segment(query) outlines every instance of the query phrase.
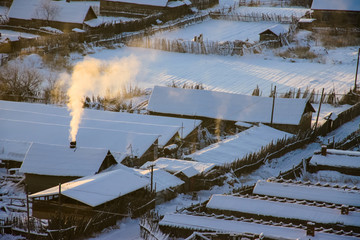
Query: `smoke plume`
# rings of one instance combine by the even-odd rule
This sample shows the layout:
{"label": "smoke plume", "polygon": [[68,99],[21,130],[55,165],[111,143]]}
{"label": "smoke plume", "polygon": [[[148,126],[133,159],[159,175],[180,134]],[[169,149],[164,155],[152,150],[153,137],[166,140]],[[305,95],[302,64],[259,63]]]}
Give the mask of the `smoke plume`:
{"label": "smoke plume", "polygon": [[64,80],[65,79],[69,82],[70,86],[67,92],[69,102],[67,105],[72,118],[70,124],[70,135],[69,137],[71,141],[76,141],[76,137],[83,113],[83,105],[85,96],[96,95],[101,96],[105,96],[105,94],[117,94],[121,93],[121,90],[125,89],[127,84],[135,79],[139,69],[140,64],[134,56],[130,56],[119,59],[115,59],[110,61],[103,61],[89,57],[85,57],[83,61],[76,64],[72,74],[64,74],[60,77]]}

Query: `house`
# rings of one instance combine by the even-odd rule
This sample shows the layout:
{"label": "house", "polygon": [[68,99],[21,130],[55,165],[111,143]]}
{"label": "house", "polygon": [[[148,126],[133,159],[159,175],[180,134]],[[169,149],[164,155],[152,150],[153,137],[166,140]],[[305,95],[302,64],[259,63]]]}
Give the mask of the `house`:
{"label": "house", "polygon": [[135,204],[136,199],[143,204],[144,200],[148,200],[147,193],[145,189],[149,182],[133,173],[120,169],[104,172],[97,174],[84,177],[35,193],[29,196],[33,201],[33,216],[41,218],[47,218],[56,211],[59,207],[63,213],[70,215],[74,215],[90,217],[96,214],[100,210],[112,211],[121,214],[128,215],[128,205],[133,202],[132,208],[140,207]]}
{"label": "house", "polygon": [[144,169],[149,169],[152,165],[154,169],[159,169],[164,170],[176,176],[185,182],[183,189],[184,192],[187,192],[195,190],[199,188],[198,186],[199,184],[197,180],[201,175],[205,174],[215,167],[215,164],[211,163],[204,163],[192,161],[174,159],[166,158],[160,158],[154,161],[150,161],[146,163],[139,168]]}
{"label": "house", "polygon": [[283,27],[282,25],[278,24],[267,29],[260,33],[259,32],[260,40],[261,41],[269,41],[271,44],[272,42],[271,46],[276,47],[282,46],[284,40],[283,37],[287,35],[288,31],[288,30]]}
{"label": "house", "polygon": [[10,25],[24,26],[29,27],[35,27],[48,26],[59,29],[65,32],[71,32],[75,28],[84,29],[86,26],[86,21],[97,18],[95,13],[91,6],[77,2],[44,0],[14,0],[10,8],[8,15]]}
{"label": "house", "polygon": [[358,0],[313,0],[312,4],[311,9],[313,13],[311,17],[316,19],[317,21],[316,25],[321,26],[347,27],[360,27],[360,5]]}
{"label": "house", "polygon": [[360,152],[356,151],[347,151],[343,150],[329,149],[328,150],[326,146],[322,146],[321,151],[316,151],[309,161],[308,172],[315,172],[323,170],[327,170],[336,171],[345,174],[360,176]]}
{"label": "house", "polygon": [[174,12],[178,13],[186,10],[191,2],[187,1],[167,0],[100,0],[100,13],[104,15],[104,14],[109,15],[117,15],[122,14],[120,15],[141,16],[146,16],[159,13]]}
{"label": "house", "polygon": [[[84,114],[80,126],[79,135],[85,134],[84,131],[97,132],[97,136],[104,136],[101,141],[91,138],[83,140],[78,143],[85,147],[92,147],[109,148],[114,155],[120,152],[130,155],[132,149],[137,158],[141,158],[145,152],[143,150],[154,148],[155,144],[151,147],[155,140],[153,137],[158,137],[158,147],[161,149],[169,145],[176,143],[180,140],[187,142],[196,142],[198,135],[198,130],[201,124],[201,120],[195,120],[154,116],[141,114],[134,114],[122,112],[101,111],[88,109],[84,109]],[[68,139],[68,129],[60,133],[60,129],[69,126],[71,118],[66,107],[61,107],[42,104],[4,101],[0,101],[0,114],[2,118],[16,121],[25,119],[29,122],[20,124],[33,125],[41,126],[36,123],[47,123],[55,126],[49,131],[53,131],[54,135],[50,137],[48,134],[42,134],[30,129],[24,129],[29,133],[24,135],[18,132],[18,138],[9,135],[7,139],[30,141],[67,145]],[[11,126],[6,129],[0,128],[2,139],[7,135],[17,134],[10,131]],[[30,132],[37,134],[31,136]],[[106,130],[99,133],[100,129]],[[11,125],[16,124],[8,122]],[[43,125],[44,129],[48,127]],[[58,138],[62,138],[60,142]],[[152,155],[146,153],[147,156]],[[142,140],[140,136],[143,136]]]}
{"label": "house", "polygon": [[155,86],[151,95],[147,109],[150,114],[165,116],[189,118],[202,120],[204,125],[209,127],[213,127],[214,131],[218,131],[222,128],[230,127],[234,128],[235,123],[239,121],[250,123],[263,123],[272,126],[277,129],[293,133],[303,130],[307,130],[311,128],[311,124],[312,112],[315,111],[311,104],[305,99],[276,98],[274,106],[274,111],[272,116],[273,98],[267,97],[252,96],[222,92],[204,90],[176,88],[169,87]]}
{"label": "house", "polygon": [[37,192],[62,183],[82,177],[96,174],[104,170],[117,163],[111,152],[105,149],[87,148],[80,147],[73,149],[66,146],[32,143],[27,153],[19,171],[25,174],[25,181],[28,186],[30,192]]}

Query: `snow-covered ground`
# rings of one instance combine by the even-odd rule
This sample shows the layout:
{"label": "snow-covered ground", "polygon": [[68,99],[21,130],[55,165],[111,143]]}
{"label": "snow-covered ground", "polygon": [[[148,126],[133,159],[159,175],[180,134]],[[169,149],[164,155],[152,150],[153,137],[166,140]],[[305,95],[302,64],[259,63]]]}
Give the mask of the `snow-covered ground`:
{"label": "snow-covered ground", "polygon": [[[357,53],[358,49],[354,47],[340,48],[335,50],[353,56],[341,64],[324,64],[302,60],[294,60],[294,62],[271,55],[227,56],[201,55],[187,54],[166,52],[148,49],[125,47],[119,49],[103,50],[97,51],[89,56],[97,59],[106,60],[116,58],[120,58],[132,55],[136,57],[141,64],[139,73],[135,84],[142,88],[151,88],[155,85],[168,85],[174,82],[181,85],[185,83],[202,83],[207,89],[234,93],[251,94],[254,89],[258,85],[263,96],[268,96],[272,86],[276,85],[278,94],[284,93],[292,89],[301,88],[304,92],[307,86],[320,92],[323,87],[327,92],[335,88],[337,93],[343,93],[348,91],[353,85]],[[82,58],[78,58],[74,63],[82,61]]]}
{"label": "snow-covered ground", "polygon": [[[189,40],[191,41],[194,37],[203,34],[203,41],[234,41],[236,40],[247,41],[251,43],[259,41],[259,33],[260,33],[277,24],[273,22],[245,22],[237,21],[215,20],[208,20],[197,24],[191,25],[185,28],[181,28],[170,31],[164,32],[159,32],[155,34],[152,38],[178,39]],[[289,24],[281,24],[285,29],[289,28]]]}
{"label": "snow-covered ground", "polygon": [[20,32],[9,30],[0,29],[1,36],[0,38],[0,42],[4,42],[7,38],[8,39],[12,41],[18,40],[20,38],[27,38],[32,39],[30,38],[35,38],[39,37],[38,35],[22,32]]}

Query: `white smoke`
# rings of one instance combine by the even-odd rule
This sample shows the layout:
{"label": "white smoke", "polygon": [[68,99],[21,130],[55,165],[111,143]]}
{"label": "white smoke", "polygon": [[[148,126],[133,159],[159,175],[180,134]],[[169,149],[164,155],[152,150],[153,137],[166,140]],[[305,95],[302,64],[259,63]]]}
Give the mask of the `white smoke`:
{"label": "white smoke", "polygon": [[104,96],[107,94],[121,93],[121,90],[125,88],[128,83],[134,80],[138,72],[140,65],[139,61],[133,56],[130,56],[119,59],[115,59],[110,61],[103,61],[89,57],[85,57],[83,61],[76,64],[72,74],[64,74],[61,76],[62,80],[66,80],[69,82],[70,86],[67,92],[68,98],[68,103],[67,105],[72,118],[70,124],[70,135],[69,137],[71,141],[76,141],[76,137],[83,113],[83,105],[85,96],[95,95]]}

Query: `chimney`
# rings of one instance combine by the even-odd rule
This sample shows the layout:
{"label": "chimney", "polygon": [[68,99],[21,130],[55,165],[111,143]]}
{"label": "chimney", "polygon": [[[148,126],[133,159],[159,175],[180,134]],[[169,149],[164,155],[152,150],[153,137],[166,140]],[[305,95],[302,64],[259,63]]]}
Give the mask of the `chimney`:
{"label": "chimney", "polygon": [[326,156],[327,154],[327,146],[326,145],[322,145],[321,150],[321,155]]}
{"label": "chimney", "polygon": [[315,223],[311,222],[307,222],[307,226],[306,235],[309,236],[314,236],[315,234]]}
{"label": "chimney", "polygon": [[70,147],[71,149],[76,148],[76,141],[71,141],[70,143]]}
{"label": "chimney", "polygon": [[349,213],[349,206],[347,205],[342,205],[341,208],[341,214],[344,215],[348,215]]}

